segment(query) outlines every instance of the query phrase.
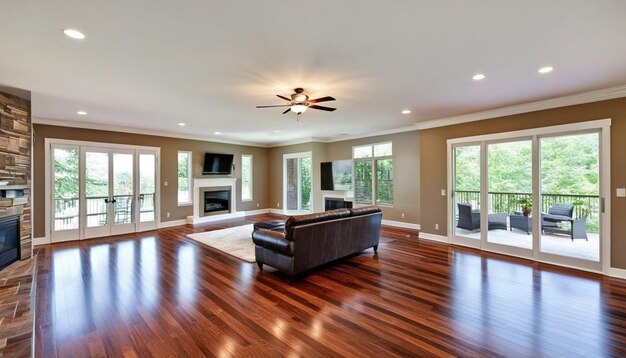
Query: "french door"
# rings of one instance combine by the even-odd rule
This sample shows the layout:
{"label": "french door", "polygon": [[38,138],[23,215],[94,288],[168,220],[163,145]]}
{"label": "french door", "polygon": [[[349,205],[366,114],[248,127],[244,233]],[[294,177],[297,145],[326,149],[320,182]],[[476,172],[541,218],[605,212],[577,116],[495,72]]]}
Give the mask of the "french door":
{"label": "french door", "polygon": [[449,140],[449,235],[449,242],[495,252],[594,271],[601,271],[608,266],[610,216],[607,211],[610,191],[609,153],[610,119],[569,125]]}
{"label": "french door", "polygon": [[156,196],[157,178],[157,151],[121,148],[99,147],[76,145],[52,144],[50,149],[51,175],[51,213],[53,224],[50,228],[52,242],[92,238],[155,229],[157,225],[157,200]]}

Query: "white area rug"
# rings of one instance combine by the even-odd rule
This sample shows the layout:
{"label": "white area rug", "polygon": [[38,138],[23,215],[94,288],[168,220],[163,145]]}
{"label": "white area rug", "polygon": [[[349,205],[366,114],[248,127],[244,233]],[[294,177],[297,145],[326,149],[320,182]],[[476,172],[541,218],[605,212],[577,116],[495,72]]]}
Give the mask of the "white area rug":
{"label": "white area rug", "polygon": [[223,229],[191,234],[187,235],[187,237],[218,250],[248,262],[255,262],[255,246],[252,240],[251,234],[253,230],[253,224]]}

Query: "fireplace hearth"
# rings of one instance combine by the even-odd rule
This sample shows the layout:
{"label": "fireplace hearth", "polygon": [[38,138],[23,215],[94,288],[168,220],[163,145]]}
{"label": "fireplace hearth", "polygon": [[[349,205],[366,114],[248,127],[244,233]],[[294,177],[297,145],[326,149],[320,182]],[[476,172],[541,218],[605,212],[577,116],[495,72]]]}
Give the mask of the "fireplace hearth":
{"label": "fireplace hearth", "polygon": [[20,236],[20,231],[19,214],[11,216],[0,218],[0,270],[6,267],[12,263],[19,260],[21,255],[20,252],[19,242]]}

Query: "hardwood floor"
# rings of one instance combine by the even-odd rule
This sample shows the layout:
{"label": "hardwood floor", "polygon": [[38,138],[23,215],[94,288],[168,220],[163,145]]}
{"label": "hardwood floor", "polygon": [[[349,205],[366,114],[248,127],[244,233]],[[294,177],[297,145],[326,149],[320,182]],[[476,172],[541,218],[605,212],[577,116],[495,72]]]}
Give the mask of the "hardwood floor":
{"label": "hardwood floor", "polygon": [[254,265],[215,251],[185,237],[189,233],[216,229],[269,219],[269,214],[199,227],[179,227],[137,234],[39,247],[36,324],[36,357],[122,356],[126,357],[171,356],[377,356],[526,356],[573,357],[626,356],[626,281],[420,240],[415,235],[384,228],[377,256],[370,250],[315,271],[297,280],[289,281],[269,268],[262,272]]}

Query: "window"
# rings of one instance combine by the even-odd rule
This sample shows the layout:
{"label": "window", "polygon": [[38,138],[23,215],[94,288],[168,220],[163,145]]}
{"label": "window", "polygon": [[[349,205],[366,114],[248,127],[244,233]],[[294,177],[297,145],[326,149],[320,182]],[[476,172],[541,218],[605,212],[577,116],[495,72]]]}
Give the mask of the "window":
{"label": "window", "polygon": [[242,170],[241,185],[242,190],[241,197],[242,201],[252,201],[253,199],[252,192],[253,194],[252,179],[253,171],[252,162],[252,155],[242,155],[242,159],[241,170]]}
{"label": "window", "polygon": [[178,205],[188,205],[192,204],[192,181],[192,167],[191,163],[192,153],[188,151],[178,151],[178,164],[177,168],[178,184]]}
{"label": "window", "polygon": [[353,147],[353,153],[355,180],[355,203],[366,204],[393,205],[393,173],[392,142],[373,144]]}

